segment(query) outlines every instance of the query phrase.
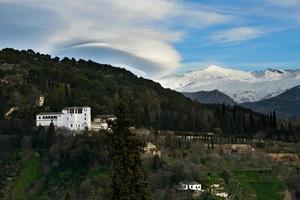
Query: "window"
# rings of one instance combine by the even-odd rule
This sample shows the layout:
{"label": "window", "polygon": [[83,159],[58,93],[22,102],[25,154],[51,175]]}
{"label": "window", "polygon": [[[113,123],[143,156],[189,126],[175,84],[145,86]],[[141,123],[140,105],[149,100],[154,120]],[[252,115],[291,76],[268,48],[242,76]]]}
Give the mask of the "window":
{"label": "window", "polygon": [[86,118],[83,119],[86,120]]}
{"label": "window", "polygon": [[71,127],[73,127],[73,124],[71,124]]}
{"label": "window", "polygon": [[74,109],[70,109],[70,113],[74,113]]}
{"label": "window", "polygon": [[41,117],[37,117],[40,119],[41,119]]}
{"label": "window", "polygon": [[82,109],[78,109],[77,112],[77,113],[81,114],[82,113]]}
{"label": "window", "polygon": [[86,117],[86,114],[85,115]]}

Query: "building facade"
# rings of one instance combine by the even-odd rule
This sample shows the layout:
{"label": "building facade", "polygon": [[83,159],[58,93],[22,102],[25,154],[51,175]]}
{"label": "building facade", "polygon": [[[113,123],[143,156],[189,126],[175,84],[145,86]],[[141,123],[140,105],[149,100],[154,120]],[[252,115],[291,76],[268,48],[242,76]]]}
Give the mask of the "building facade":
{"label": "building facade", "polygon": [[91,124],[91,128],[93,131],[106,130],[111,130],[109,126],[109,123],[115,121],[116,119],[117,118],[113,115],[97,115],[93,120]]}
{"label": "building facade", "polygon": [[60,127],[65,128],[71,130],[85,130],[86,128],[90,130],[91,128],[91,108],[87,106],[83,106],[85,107],[66,107],[62,109],[62,112],[50,112],[40,113],[36,115],[36,126],[49,126],[52,122],[56,127]]}
{"label": "building facade", "polygon": [[187,190],[198,191],[202,191],[202,189],[201,184],[200,184],[196,182],[180,182],[178,188],[176,189],[181,190]]}

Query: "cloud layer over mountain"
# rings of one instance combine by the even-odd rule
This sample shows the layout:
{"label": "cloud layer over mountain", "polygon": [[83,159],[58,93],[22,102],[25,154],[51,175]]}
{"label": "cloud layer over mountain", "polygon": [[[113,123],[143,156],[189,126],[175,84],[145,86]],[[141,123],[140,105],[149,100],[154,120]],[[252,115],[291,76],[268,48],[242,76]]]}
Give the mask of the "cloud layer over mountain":
{"label": "cloud layer over mountain", "polygon": [[134,69],[151,77],[186,67],[189,63],[208,62],[215,64],[234,64],[240,67],[250,62],[261,63],[280,63],[293,62],[300,63],[297,56],[300,48],[292,48],[300,42],[295,36],[300,25],[300,5],[298,0],[281,1],[277,0],[230,1],[208,0],[199,1],[195,0],[57,0],[0,0],[0,48],[11,47],[21,49],[32,49],[53,55],[92,59],[99,62],[124,66],[130,69]]}
{"label": "cloud layer over mountain", "polygon": [[[115,64],[119,64],[131,66],[150,73],[163,70],[169,70],[180,66],[181,56],[179,52],[172,46],[173,43],[180,40],[183,36],[183,31],[179,31],[175,26],[180,27],[206,26],[225,22],[231,19],[230,17],[204,8],[199,9],[179,1],[159,0],[87,0],[83,1],[75,0],[67,0],[63,1],[53,0],[46,0],[42,1],[34,0],[0,0],[1,32],[1,47],[28,48],[36,49],[43,52],[61,55],[76,56],[90,58],[95,58],[100,61]],[[16,35],[12,39],[12,34]]]}

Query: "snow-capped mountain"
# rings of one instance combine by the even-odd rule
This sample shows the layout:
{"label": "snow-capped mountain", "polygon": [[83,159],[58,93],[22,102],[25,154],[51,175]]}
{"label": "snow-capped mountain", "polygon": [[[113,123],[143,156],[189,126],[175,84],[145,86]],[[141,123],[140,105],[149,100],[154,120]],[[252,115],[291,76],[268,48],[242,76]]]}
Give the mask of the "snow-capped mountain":
{"label": "snow-capped mountain", "polygon": [[268,69],[263,71],[253,72],[249,72],[224,68],[213,65],[206,68],[199,70],[187,72],[181,75],[167,76],[160,79],[157,81],[164,87],[173,89],[182,92],[193,92],[218,90],[228,95],[235,101],[239,103],[257,101],[273,97],[278,95],[293,87],[300,85],[300,70],[288,70]]}

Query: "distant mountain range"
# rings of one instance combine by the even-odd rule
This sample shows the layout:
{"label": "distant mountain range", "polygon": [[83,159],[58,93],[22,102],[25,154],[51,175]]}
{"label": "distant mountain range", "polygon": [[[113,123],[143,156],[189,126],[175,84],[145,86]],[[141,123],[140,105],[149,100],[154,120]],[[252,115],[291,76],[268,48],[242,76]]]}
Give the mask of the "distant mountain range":
{"label": "distant mountain range", "polygon": [[239,105],[246,108],[249,108],[255,111],[267,114],[275,110],[279,116],[284,117],[300,117],[300,85],[290,89],[277,96],[268,99],[264,99],[256,102],[246,102],[239,104],[237,103],[227,95],[217,90],[211,91],[205,91],[182,93],[186,96],[201,103],[212,104],[220,104],[224,103],[227,105]]}
{"label": "distant mountain range", "polygon": [[192,98],[190,99],[196,100],[201,103],[210,104],[220,104],[224,103],[228,105],[234,105],[238,104],[227,95],[217,90],[212,90],[214,91],[208,91],[190,92],[183,92],[183,94],[187,97]]}
{"label": "distant mountain range", "polygon": [[244,107],[249,108],[262,113],[268,113],[274,110],[280,115],[286,117],[296,116],[300,118],[300,70],[290,70],[268,69],[263,71],[253,72],[247,72],[223,68],[216,66],[210,66],[210,67],[195,71],[191,71],[181,75],[169,76],[160,79],[159,82],[165,87],[177,90],[181,92],[186,96],[203,103],[215,104],[224,103],[228,105],[234,105],[238,104]]}
{"label": "distant mountain range", "polygon": [[213,65],[209,67],[199,70],[187,72],[183,74],[167,76],[157,80],[164,87],[173,89],[182,92],[187,92],[210,91],[217,90],[229,96],[237,103],[254,102],[274,97],[296,86],[300,85],[300,70],[290,70],[268,69],[263,71],[253,72],[248,72],[224,68]]}

